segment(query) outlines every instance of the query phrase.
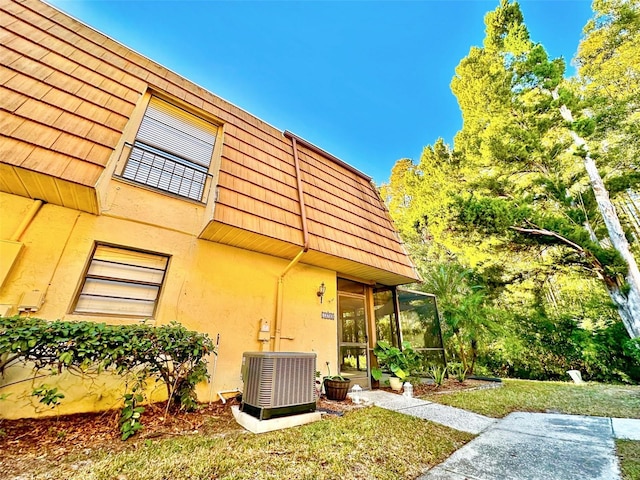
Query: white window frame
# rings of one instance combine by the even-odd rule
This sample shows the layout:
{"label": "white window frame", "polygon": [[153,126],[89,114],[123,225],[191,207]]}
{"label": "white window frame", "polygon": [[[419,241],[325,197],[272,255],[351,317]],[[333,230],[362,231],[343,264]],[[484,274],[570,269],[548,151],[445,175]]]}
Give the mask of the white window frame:
{"label": "white window frame", "polygon": [[154,318],[168,269],[170,256],[163,254],[104,243],[96,242],[93,249],[73,306],[73,314],[145,318]]}

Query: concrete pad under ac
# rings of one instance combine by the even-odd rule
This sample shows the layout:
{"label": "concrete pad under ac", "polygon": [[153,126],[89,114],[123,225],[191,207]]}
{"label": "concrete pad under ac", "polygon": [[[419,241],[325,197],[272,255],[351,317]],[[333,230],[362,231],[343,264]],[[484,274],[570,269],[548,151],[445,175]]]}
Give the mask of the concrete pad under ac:
{"label": "concrete pad under ac", "polygon": [[260,420],[240,410],[239,406],[231,406],[232,412],[235,419],[242,427],[251,432],[257,434],[269,432],[302,425],[321,420],[321,413],[317,411],[308,413],[293,415],[265,420]]}

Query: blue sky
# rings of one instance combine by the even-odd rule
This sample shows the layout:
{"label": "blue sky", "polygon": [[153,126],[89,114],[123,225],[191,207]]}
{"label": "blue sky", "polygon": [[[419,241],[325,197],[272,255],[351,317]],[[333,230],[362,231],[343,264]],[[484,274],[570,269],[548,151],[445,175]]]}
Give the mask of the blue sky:
{"label": "blue sky", "polygon": [[[473,45],[481,45],[484,35],[483,15],[498,6],[498,0],[329,1],[165,0],[49,0],[51,4],[282,130],[290,130],[373,177],[377,184],[387,181],[395,160],[407,157],[417,160],[424,146],[441,137],[449,144],[461,126],[460,110],[449,86],[456,66]],[[533,40],[542,43],[552,57],[563,56],[568,63],[576,52],[584,26],[592,14],[590,0],[521,0],[520,5]]]}

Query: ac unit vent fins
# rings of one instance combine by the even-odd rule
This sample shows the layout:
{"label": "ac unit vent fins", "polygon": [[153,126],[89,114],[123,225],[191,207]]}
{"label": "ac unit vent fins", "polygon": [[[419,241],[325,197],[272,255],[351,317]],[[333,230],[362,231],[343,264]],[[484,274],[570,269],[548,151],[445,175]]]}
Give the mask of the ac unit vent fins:
{"label": "ac unit vent fins", "polygon": [[315,383],[316,361],[316,353],[282,352],[244,352],[243,357],[243,376],[244,386],[242,410],[262,420],[271,418],[315,411],[316,405]]}

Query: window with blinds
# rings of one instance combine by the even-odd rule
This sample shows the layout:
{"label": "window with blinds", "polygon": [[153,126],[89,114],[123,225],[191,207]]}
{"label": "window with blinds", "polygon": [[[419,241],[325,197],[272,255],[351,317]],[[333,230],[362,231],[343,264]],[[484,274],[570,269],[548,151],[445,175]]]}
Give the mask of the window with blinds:
{"label": "window with blinds", "polygon": [[95,249],[74,309],[74,313],[116,315],[142,317],[153,317],[167,269],[169,257],[165,255],[156,254],[98,244]]}
{"label": "window with blinds", "polygon": [[129,158],[122,174],[124,178],[181,196],[200,201],[203,196],[217,133],[217,127],[206,121],[156,97],[152,97],[140,126]]}

